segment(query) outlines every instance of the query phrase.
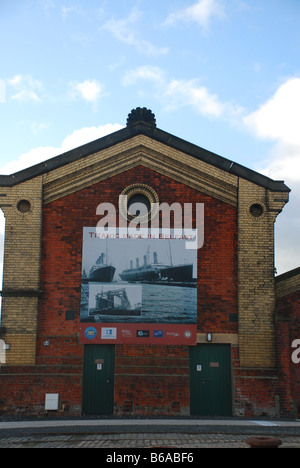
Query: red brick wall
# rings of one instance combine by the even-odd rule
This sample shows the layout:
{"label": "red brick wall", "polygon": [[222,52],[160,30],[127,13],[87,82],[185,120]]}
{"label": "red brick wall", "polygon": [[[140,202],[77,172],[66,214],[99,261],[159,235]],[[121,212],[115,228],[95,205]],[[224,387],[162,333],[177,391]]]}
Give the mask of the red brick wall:
{"label": "red brick wall", "polygon": [[268,369],[239,369],[235,368],[235,406],[236,416],[251,417],[276,417],[277,405],[276,401],[278,393],[278,379],[276,370]]}
{"label": "red brick wall", "polygon": [[[109,202],[118,208],[118,197],[125,187],[137,183],[143,183],[151,186],[157,192],[161,202],[171,203],[205,203],[205,231],[204,246],[198,253],[198,332],[237,333],[237,321],[231,319],[237,314],[237,228],[236,209],[231,206],[141,166],[45,205],[43,213],[43,227],[41,277],[41,295],[39,307],[37,357],[36,362],[39,367],[27,369],[21,376],[8,377],[10,370],[6,369],[6,378],[13,379],[15,391],[9,397],[6,391],[7,408],[24,404],[27,411],[43,408],[45,393],[60,393],[68,411],[76,413],[81,404],[81,393],[78,375],[82,373],[83,347],[77,342],[80,323],[82,233],[84,226],[95,226],[99,220],[95,210],[100,203]],[[115,414],[189,414],[189,363],[188,348],[164,346],[148,347],[117,345],[115,374]],[[28,400],[22,402],[23,392]],[[43,346],[46,339],[50,346]]]}
{"label": "red brick wall", "polygon": [[115,414],[120,415],[175,415],[182,414],[189,415],[189,354],[188,347],[164,346],[156,346],[118,345],[116,351],[115,392]]}
{"label": "red brick wall", "polygon": [[82,371],[81,366],[71,366],[65,367],[52,365],[52,366],[1,367],[1,374],[0,399],[0,415],[10,414],[16,416],[45,415],[45,394],[50,393],[59,393],[59,412],[55,412],[55,416],[75,415],[80,416],[81,394],[81,375]]}
{"label": "red brick wall", "polygon": [[[47,364],[59,362],[67,366],[68,360],[80,359],[82,350],[76,341],[80,317],[82,230],[83,226],[95,226],[100,219],[96,214],[96,207],[103,202],[111,202],[118,208],[118,197],[124,188],[137,182],[149,185],[157,192],[161,202],[171,203],[205,203],[205,236],[203,249],[199,250],[198,271],[199,284],[198,291],[198,331],[237,332],[237,323],[229,320],[229,314],[237,314],[236,287],[237,283],[236,262],[236,246],[237,228],[235,208],[203,194],[143,167],[137,167],[118,176],[46,205],[44,209],[43,230],[42,281],[41,288],[44,292],[40,302],[39,327],[38,363]],[[176,372],[173,365],[172,375],[164,375],[172,359],[169,347],[155,347],[155,359],[151,358],[152,348],[143,349],[142,354],[139,346],[129,348],[117,345],[115,410],[118,415],[124,412],[138,414],[188,413],[189,401],[188,350],[184,348],[175,348],[171,354],[179,358],[179,367]],[[66,310],[75,311],[75,321],[66,321]],[[43,347],[42,341],[50,338],[50,347]]]}

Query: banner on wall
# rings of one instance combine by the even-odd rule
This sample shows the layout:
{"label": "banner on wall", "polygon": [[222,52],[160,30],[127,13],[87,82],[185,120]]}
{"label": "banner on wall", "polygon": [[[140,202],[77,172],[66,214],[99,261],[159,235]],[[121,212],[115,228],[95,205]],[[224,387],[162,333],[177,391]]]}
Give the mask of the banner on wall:
{"label": "banner on wall", "polygon": [[187,249],[187,243],[194,235],[180,229],[171,230],[168,234],[161,232],[149,234],[147,230],[126,229],[126,233],[115,229],[104,229],[84,227],[83,232],[80,339],[82,344],[110,343],[196,345],[197,335],[197,249]]}

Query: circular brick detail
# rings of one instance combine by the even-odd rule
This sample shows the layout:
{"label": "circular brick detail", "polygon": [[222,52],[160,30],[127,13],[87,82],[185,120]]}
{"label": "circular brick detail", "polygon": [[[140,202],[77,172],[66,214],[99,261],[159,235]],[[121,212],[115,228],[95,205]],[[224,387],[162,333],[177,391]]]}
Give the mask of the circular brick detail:
{"label": "circular brick detail", "polygon": [[23,199],[17,203],[17,208],[20,213],[26,213],[30,212],[31,208],[31,204],[30,201]]}
{"label": "circular brick detail", "polygon": [[250,212],[253,217],[257,218],[262,216],[264,212],[264,209],[262,205],[258,203],[253,203],[250,208]]}
{"label": "circular brick detail", "polygon": [[125,188],[120,195],[119,200],[119,207],[122,217],[130,221],[136,217],[128,211],[128,205],[130,205],[130,201],[136,197],[138,202],[139,198],[140,200],[145,199],[147,204],[149,208],[148,212],[144,216],[140,216],[140,222],[148,222],[156,216],[158,212],[159,197],[153,188],[145,184],[141,184],[137,183],[132,185]]}

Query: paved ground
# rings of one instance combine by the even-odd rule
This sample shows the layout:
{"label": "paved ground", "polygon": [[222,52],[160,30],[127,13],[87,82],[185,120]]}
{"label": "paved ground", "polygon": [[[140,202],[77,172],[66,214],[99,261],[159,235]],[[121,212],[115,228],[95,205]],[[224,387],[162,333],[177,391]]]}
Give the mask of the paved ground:
{"label": "paved ground", "polygon": [[90,448],[117,449],[130,451],[132,449],[150,449],[154,451],[165,449],[187,449],[192,452],[200,448],[250,448],[246,441],[252,435],[278,437],[282,442],[281,448],[300,448],[300,421],[274,422],[275,421],[231,420],[114,420],[46,421],[4,421],[0,422],[0,448]]}
{"label": "paved ground", "polygon": [[[246,439],[251,435],[207,434],[157,434],[141,433],[133,434],[83,434],[61,435],[38,435],[23,437],[11,437],[0,440],[0,448],[91,448],[114,449],[161,449],[165,448],[184,449],[215,448],[249,448]],[[300,436],[295,436],[291,437],[285,436],[281,437],[282,445],[280,448],[300,448]]]}

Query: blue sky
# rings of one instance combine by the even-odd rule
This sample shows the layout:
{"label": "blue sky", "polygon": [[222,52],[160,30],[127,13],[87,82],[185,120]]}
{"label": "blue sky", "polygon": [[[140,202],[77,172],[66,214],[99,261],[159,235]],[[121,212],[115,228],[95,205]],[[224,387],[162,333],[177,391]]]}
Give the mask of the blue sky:
{"label": "blue sky", "polygon": [[137,106],[148,107],[155,113],[158,127],[193,143],[276,179],[284,180],[292,190],[290,202],[276,221],[276,266],[279,273],[300,266],[299,238],[300,230],[300,27],[300,1],[294,0],[119,0],[0,0],[0,174],[11,173],[117,130],[125,125],[128,113]]}

